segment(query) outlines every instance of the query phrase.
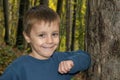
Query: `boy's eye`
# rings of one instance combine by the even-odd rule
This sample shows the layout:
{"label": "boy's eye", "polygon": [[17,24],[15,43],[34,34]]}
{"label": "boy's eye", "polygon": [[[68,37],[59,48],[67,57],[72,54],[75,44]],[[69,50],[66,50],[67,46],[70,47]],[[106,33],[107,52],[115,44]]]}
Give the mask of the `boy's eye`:
{"label": "boy's eye", "polygon": [[53,33],[52,36],[57,37],[59,36],[59,33]]}
{"label": "boy's eye", "polygon": [[41,34],[38,36],[44,38],[45,36],[45,34]]}

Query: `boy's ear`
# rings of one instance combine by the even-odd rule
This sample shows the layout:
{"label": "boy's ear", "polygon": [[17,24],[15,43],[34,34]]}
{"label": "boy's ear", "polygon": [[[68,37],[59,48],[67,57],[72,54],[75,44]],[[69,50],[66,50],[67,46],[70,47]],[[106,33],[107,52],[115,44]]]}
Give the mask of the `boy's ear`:
{"label": "boy's ear", "polygon": [[30,43],[30,37],[26,34],[27,33],[23,31],[23,35],[25,39],[27,42],[28,43]]}

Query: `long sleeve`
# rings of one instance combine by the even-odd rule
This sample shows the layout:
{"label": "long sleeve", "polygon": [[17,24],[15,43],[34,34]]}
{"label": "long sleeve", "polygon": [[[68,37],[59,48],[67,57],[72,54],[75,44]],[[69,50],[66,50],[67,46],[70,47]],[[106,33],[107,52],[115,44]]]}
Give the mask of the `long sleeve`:
{"label": "long sleeve", "polygon": [[66,60],[72,60],[74,62],[74,66],[73,67],[69,73],[72,73],[70,74],[74,73],[73,74],[75,73],[79,71],[83,71],[89,68],[91,63],[91,57],[90,56],[87,52],[79,50],[78,51],[64,52],[59,52],[59,54],[57,54],[58,61],[60,62]]}
{"label": "long sleeve", "polygon": [[74,55],[69,57],[68,58],[68,59],[73,60],[74,64],[74,65],[70,72],[68,73],[74,73],[79,71],[83,71],[89,68],[91,63],[91,59],[89,54],[87,52],[81,51],[72,52],[74,53]]}

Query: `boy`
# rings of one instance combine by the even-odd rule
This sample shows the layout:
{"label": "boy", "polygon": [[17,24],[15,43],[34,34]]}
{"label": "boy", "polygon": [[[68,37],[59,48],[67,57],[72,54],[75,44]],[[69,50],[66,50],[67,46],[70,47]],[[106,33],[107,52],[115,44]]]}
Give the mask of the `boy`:
{"label": "boy", "polygon": [[25,13],[23,24],[24,24],[24,29],[23,34],[25,39],[31,46],[32,51],[30,54],[22,56],[14,61],[12,64],[11,63],[0,78],[0,80],[70,80],[73,75],[79,71],[87,70],[90,65],[90,57],[87,53],[82,51],[66,52],[55,52],[56,48],[58,47],[60,38],[59,33],[60,32],[59,29],[60,19],[58,15],[51,9],[45,6],[36,6],[27,11],[26,15]]}

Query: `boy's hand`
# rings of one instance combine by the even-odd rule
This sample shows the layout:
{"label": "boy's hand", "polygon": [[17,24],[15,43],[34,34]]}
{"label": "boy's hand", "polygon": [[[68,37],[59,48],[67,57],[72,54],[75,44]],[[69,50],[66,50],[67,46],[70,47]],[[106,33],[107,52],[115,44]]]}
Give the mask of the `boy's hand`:
{"label": "boy's hand", "polygon": [[71,60],[67,60],[65,61],[61,61],[59,65],[58,72],[62,74],[67,73],[69,72],[74,65],[73,61]]}

